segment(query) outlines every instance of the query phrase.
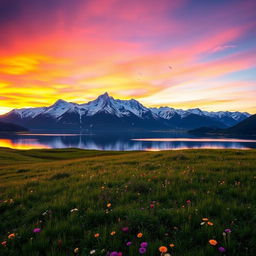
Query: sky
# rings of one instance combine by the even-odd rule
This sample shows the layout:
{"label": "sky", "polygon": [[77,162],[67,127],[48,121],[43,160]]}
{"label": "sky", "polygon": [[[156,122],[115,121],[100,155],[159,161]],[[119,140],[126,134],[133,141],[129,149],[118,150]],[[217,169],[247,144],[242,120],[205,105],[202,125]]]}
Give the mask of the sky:
{"label": "sky", "polygon": [[106,0],[0,0],[0,114],[5,113],[14,108],[49,106],[59,99],[79,103],[84,103],[107,91],[114,98],[125,99],[135,98],[147,107],[166,106],[185,109],[198,107],[204,110],[213,111],[227,110],[232,111],[245,111],[256,114],[256,0]]}

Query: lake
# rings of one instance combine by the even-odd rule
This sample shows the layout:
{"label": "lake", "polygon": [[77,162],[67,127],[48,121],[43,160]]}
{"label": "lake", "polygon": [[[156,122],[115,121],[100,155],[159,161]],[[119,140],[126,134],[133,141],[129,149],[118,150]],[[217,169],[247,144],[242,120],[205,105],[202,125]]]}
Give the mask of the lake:
{"label": "lake", "polygon": [[139,150],[150,151],[169,150],[192,149],[202,148],[213,149],[223,149],[227,148],[238,149],[247,149],[256,148],[256,138],[235,138],[213,137],[202,137],[194,136],[186,133],[154,132],[149,133],[124,133],[116,134],[118,133],[96,134],[82,134],[68,133],[64,134],[42,133],[31,133],[9,134],[0,134],[0,147],[8,147],[16,149],[64,148],[77,148],[86,149],[103,150],[126,151]]}

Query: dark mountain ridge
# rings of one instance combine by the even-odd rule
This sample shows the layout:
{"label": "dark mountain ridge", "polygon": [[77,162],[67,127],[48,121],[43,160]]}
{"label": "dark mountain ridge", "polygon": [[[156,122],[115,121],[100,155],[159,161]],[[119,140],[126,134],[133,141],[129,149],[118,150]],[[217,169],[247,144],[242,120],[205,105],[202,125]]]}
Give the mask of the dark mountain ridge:
{"label": "dark mountain ridge", "polygon": [[50,130],[54,129],[63,130],[84,130],[88,131],[101,130],[136,130],[134,129],[151,130],[186,129],[188,130],[205,126],[217,128],[226,128],[237,123],[251,115],[245,112],[209,112],[198,109],[191,109],[187,110],[175,109],[167,107],[153,108],[148,108],[144,106],[139,102],[133,99],[129,100],[123,100],[115,99],[106,93],[94,100],[84,104],[78,104],[59,100],[49,107],[26,108],[20,109],[15,109],[6,114],[0,116],[0,120],[4,122],[10,122],[33,129],[37,129]]}

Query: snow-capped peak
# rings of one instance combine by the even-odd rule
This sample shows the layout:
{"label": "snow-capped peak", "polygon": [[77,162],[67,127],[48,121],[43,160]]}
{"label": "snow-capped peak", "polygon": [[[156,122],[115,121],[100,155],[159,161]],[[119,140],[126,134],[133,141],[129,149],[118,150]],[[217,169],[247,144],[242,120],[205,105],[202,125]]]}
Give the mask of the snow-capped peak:
{"label": "snow-capped peak", "polygon": [[120,118],[134,115],[142,119],[162,119],[171,120],[174,116],[179,117],[182,119],[187,117],[188,115],[193,114],[209,117],[218,121],[231,125],[240,121],[250,116],[250,114],[243,112],[230,112],[226,111],[212,112],[204,111],[198,108],[190,109],[186,110],[170,108],[171,107],[148,108],[142,105],[141,103],[134,99],[126,100],[115,99],[106,92],[95,99],[95,100],[82,104],[71,103],[61,99],[57,100],[54,104],[48,107],[28,108],[12,110],[9,114],[18,115],[22,119],[30,118],[31,119],[35,118],[40,115],[46,115],[51,118],[60,119],[67,113],[74,113],[80,116],[93,116],[102,113],[109,114]]}

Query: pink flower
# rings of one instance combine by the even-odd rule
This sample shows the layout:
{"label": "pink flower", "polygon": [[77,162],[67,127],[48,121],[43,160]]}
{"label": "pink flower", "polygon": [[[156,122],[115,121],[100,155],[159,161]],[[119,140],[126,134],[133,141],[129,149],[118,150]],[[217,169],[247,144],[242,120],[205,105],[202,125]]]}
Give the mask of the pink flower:
{"label": "pink flower", "polygon": [[123,227],[122,230],[124,232],[128,232],[129,231],[129,227]]}
{"label": "pink flower", "polygon": [[41,229],[39,228],[34,228],[33,232],[36,233],[42,232],[41,231]]}

